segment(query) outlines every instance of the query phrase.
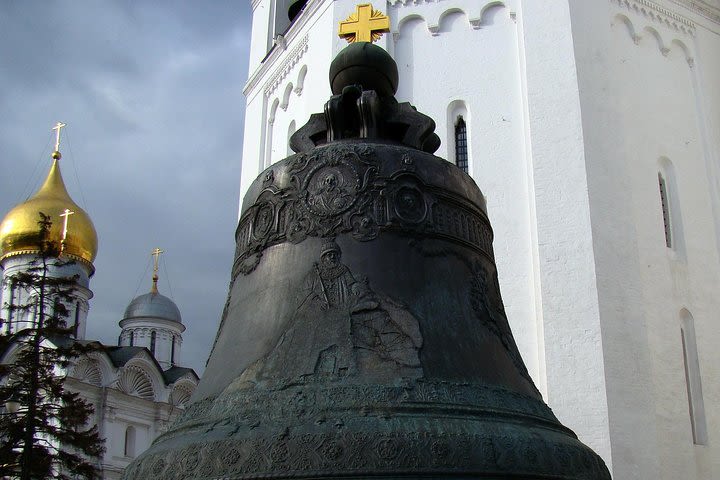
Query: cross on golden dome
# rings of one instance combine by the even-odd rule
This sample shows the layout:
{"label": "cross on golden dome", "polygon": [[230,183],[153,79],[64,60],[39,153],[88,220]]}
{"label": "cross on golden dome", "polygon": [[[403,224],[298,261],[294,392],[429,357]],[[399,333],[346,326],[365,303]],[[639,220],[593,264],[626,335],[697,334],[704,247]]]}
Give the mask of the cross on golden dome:
{"label": "cross on golden dome", "polygon": [[60,137],[61,129],[66,126],[68,126],[66,124],[61,122],[57,122],[55,126],[51,129],[56,131],[56,136],[55,151],[59,151],[60,141]]}
{"label": "cross on golden dome", "polygon": [[348,43],[359,42],[374,42],[380,39],[383,33],[390,31],[390,19],[380,11],[373,8],[371,4],[361,4],[356,6],[356,11],[349,16],[346,20],[340,22],[338,34],[341,38],[345,38]]}
{"label": "cross on golden dome", "polygon": [[64,251],[67,238],[69,216],[75,214],[75,212],[70,210],[69,208],[65,208],[63,212],[58,216],[62,218],[64,217],[63,221],[63,225],[61,241],[60,248],[61,248],[61,252]]}

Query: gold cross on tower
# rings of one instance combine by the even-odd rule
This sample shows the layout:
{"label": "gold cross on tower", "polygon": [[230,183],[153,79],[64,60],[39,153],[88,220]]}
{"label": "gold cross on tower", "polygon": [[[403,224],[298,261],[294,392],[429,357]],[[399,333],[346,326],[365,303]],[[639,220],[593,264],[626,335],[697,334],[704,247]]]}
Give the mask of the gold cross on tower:
{"label": "gold cross on tower", "polygon": [[67,238],[68,226],[69,216],[76,213],[66,208],[59,216],[64,218],[61,242],[61,252],[64,250],[66,238]]}
{"label": "gold cross on tower", "polygon": [[373,8],[371,4],[361,4],[356,6],[356,11],[349,16],[346,20],[340,22],[338,34],[341,38],[345,38],[349,43],[358,42],[373,42],[379,40],[383,32],[390,32],[390,19],[380,11]]}
{"label": "gold cross on tower", "polygon": [[151,254],[154,258],[153,276],[152,279],[153,283],[151,289],[151,293],[156,294],[158,293],[157,284],[159,278],[158,274],[159,260],[160,254],[164,253],[164,251],[156,247]]}

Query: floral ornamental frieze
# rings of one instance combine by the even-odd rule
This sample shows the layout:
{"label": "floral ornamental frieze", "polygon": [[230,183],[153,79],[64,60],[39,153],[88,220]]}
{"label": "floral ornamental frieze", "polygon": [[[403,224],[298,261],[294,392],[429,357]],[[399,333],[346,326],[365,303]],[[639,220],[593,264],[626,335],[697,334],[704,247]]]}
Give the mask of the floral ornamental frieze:
{"label": "floral ornamental frieze", "polygon": [[275,71],[266,85],[264,92],[265,96],[269,97],[277,88],[282,82],[282,81],[290,72],[308,50],[309,44],[309,38],[307,35],[298,41],[297,45],[287,55],[285,59],[279,67]]}
{"label": "floral ornamental frieze", "polygon": [[[684,5],[685,7],[702,16],[717,23],[720,23],[720,4],[713,0],[671,0],[675,3]],[[714,5],[710,4],[714,1]]]}
{"label": "floral ornamental frieze", "polygon": [[230,479],[271,478],[291,478],[296,475],[323,477],[340,467],[354,473],[356,478],[362,478],[391,465],[398,473],[437,474],[444,473],[451,477],[470,468],[477,471],[502,473],[512,466],[516,470],[550,475],[560,469],[570,478],[579,475],[602,475],[604,466],[578,442],[574,442],[562,437],[549,438],[539,435],[522,435],[517,426],[499,425],[490,432],[475,434],[466,434],[454,432],[405,432],[377,433],[343,431],[339,434],[274,435],[269,437],[237,438],[208,442],[201,446],[156,453],[131,466],[128,475],[132,478],[199,479],[217,478]]}
{"label": "floral ornamental frieze", "polygon": [[[574,471],[602,470],[602,466],[572,437],[524,432],[500,421],[506,415],[532,418],[549,430],[558,429],[554,415],[549,408],[535,398],[493,386],[416,380],[397,385],[339,385],[320,391],[315,384],[300,385],[277,382],[262,389],[229,390],[217,397],[192,404],[172,431],[161,436],[163,442],[203,432],[211,439],[201,447],[146,456],[135,466],[137,478],[159,475],[170,479],[181,470],[185,476],[177,478],[211,478],[220,474],[225,478],[257,478],[257,472],[272,468],[287,472],[322,472],[341,463],[362,475],[371,469],[400,463],[403,468],[419,472],[451,471],[459,465],[473,464],[479,468],[502,471],[511,463],[534,471],[539,469],[551,472],[561,468],[568,474]],[[391,417],[400,412],[411,415],[436,410],[441,416],[457,418],[457,426],[482,420],[488,435],[471,434],[455,427],[443,432],[430,429],[422,433],[398,431],[384,434],[366,434],[361,426],[379,416]],[[321,425],[329,422],[340,434],[301,434],[307,423]],[[222,451],[220,464],[212,460]],[[478,448],[490,449],[486,452],[473,451]],[[182,464],[182,470],[168,467]],[[536,442],[545,442],[539,450]],[[393,404],[393,414],[386,409]],[[298,448],[302,444],[313,448]]]}
{"label": "floral ornamental frieze", "polygon": [[669,28],[687,35],[694,36],[696,32],[696,26],[692,21],[674,12],[660,6],[648,0],[610,0],[610,3],[628,11],[642,16],[654,22],[664,25]]}
{"label": "floral ornamental frieze", "polygon": [[[393,172],[381,173],[371,145],[349,146],[338,145],[320,149],[309,154],[299,154],[267,171],[264,177],[263,188],[256,200],[242,215],[236,233],[237,249],[233,275],[251,273],[258,264],[265,248],[285,242],[299,243],[308,237],[334,237],[342,233],[348,233],[357,241],[373,240],[384,231],[411,234],[422,234],[455,242],[492,258],[492,230],[484,213],[471,203],[426,184],[417,173],[410,158],[403,158]],[[275,169],[290,177],[288,184],[281,186],[277,185]]]}
{"label": "floral ornamental frieze", "polygon": [[217,397],[192,404],[178,421],[176,431],[164,438],[185,434],[196,429],[212,431],[224,428],[222,420],[230,416],[239,426],[248,427],[256,423],[290,426],[289,417],[298,425],[343,410],[367,415],[392,405],[401,410],[409,411],[420,406],[448,414],[461,415],[471,412],[484,411],[496,415],[511,412],[549,422],[556,421],[555,417],[549,408],[532,397],[508,390],[487,385],[423,380],[412,380],[398,386],[390,386],[363,384],[336,386],[325,392],[320,392],[311,385],[299,385],[292,382],[276,382],[267,389],[248,389],[225,393]]}

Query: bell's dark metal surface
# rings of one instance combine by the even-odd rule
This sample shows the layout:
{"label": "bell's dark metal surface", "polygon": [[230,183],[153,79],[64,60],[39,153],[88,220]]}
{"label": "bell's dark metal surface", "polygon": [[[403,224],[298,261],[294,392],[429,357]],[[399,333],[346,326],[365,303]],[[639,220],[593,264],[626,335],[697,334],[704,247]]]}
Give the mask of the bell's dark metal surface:
{"label": "bell's dark metal surface", "polygon": [[[334,93],[322,114],[315,114],[290,140],[296,153],[263,172],[246,194],[236,235],[237,247],[228,300],[207,368],[190,406],[177,422],[125,470],[125,479],[365,478],[610,479],[603,461],[557,420],[542,400],[521,359],[503,310],[492,247],[492,233],[482,194],[472,179],[452,164],[432,155],[439,145],[432,120],[393,98],[398,79],[395,63],[380,47],[354,42],[330,68]],[[379,85],[379,93],[362,85]]]}

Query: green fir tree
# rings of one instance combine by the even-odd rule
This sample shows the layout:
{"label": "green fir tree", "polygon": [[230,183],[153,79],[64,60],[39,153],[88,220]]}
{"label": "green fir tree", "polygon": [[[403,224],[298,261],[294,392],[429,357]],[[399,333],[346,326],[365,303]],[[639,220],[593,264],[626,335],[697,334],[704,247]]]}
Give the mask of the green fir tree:
{"label": "green fir tree", "polygon": [[3,337],[1,349],[15,348],[11,363],[0,365],[0,400],[9,406],[8,400],[16,401],[17,410],[5,408],[0,417],[0,478],[27,480],[36,479],[100,479],[97,463],[105,448],[96,426],[88,426],[94,407],[75,393],[64,388],[64,377],[75,358],[89,352],[92,347],[72,339],[73,329],[68,327],[66,320],[69,312],[65,305],[73,302],[75,278],[50,275],[53,270],[68,264],[60,255],[60,246],[49,240],[51,223],[48,216],[41,213],[38,232],[41,248],[36,258],[25,272],[15,274],[11,279],[15,288],[30,293],[28,302],[18,305],[8,305],[14,317],[18,314],[30,315],[36,319],[32,326]]}

